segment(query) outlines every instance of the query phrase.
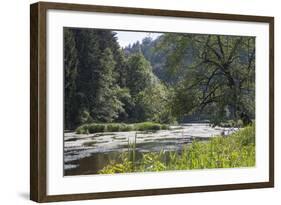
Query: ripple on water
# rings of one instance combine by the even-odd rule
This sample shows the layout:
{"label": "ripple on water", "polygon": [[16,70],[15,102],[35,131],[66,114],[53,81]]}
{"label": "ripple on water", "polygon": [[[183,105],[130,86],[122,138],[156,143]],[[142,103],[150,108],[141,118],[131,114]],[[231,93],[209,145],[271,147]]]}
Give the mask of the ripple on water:
{"label": "ripple on water", "polygon": [[[69,170],[76,169],[74,166],[79,166],[79,163],[82,159],[92,157],[97,155],[104,154],[111,152],[123,152],[128,150],[128,139],[134,140],[135,136],[137,136],[137,143],[136,147],[139,152],[144,152],[159,151],[162,149],[171,151],[174,150],[179,150],[183,146],[190,143],[195,139],[200,140],[207,140],[212,137],[221,134],[222,131],[228,134],[230,134],[238,129],[228,128],[212,127],[207,124],[184,124],[180,126],[172,126],[170,130],[162,130],[154,132],[137,132],[133,131],[113,133],[98,133],[91,135],[78,135],[74,133],[65,133],[64,150],[64,160]],[[86,159],[87,163],[89,163],[91,159]]]}

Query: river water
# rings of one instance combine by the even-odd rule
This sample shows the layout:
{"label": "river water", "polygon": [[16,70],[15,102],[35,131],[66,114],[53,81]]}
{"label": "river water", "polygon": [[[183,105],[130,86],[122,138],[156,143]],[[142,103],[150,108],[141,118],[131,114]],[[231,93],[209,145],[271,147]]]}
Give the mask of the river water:
{"label": "river water", "polygon": [[118,160],[120,153],[128,151],[128,142],[136,142],[136,150],[137,158],[141,153],[148,152],[159,152],[160,150],[167,151],[179,151],[185,146],[189,144],[194,140],[207,140],[214,136],[221,135],[226,136],[236,131],[239,128],[232,128],[212,127],[206,123],[188,123],[177,126],[171,126],[169,130],[161,130],[153,132],[142,132],[138,131],[122,132],[110,132],[90,134],[77,134],[73,132],[64,134],[64,175],[80,175],[95,174],[105,166],[112,160]]}

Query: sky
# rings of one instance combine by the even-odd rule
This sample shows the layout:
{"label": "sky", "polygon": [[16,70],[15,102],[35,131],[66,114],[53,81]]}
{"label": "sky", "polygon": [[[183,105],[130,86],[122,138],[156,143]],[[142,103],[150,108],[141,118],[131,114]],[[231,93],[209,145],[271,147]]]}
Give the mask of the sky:
{"label": "sky", "polygon": [[122,31],[121,31],[115,31],[117,34],[117,40],[120,46],[123,48],[138,41],[140,41],[141,42],[143,38],[147,37],[151,37],[153,40],[157,38],[157,37],[161,35],[161,33],[157,33],[141,32]]}

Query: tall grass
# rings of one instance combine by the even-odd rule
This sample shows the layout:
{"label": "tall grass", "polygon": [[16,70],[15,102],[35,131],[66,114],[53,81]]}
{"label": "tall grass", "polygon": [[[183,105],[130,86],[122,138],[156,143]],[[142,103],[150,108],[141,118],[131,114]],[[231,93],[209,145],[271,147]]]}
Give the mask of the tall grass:
{"label": "tall grass", "polygon": [[255,128],[253,124],[244,128],[226,137],[220,136],[215,137],[206,142],[193,141],[191,145],[185,148],[180,152],[173,151],[167,152],[162,151],[159,153],[143,153],[141,157],[136,163],[135,159],[130,158],[128,153],[121,154],[120,159],[121,163],[111,162],[98,173],[105,174],[135,172],[157,171],[172,170],[186,170],[195,169],[218,168],[248,167],[255,166]]}
{"label": "tall grass", "polygon": [[238,127],[240,128],[244,126],[243,121],[239,119],[240,120],[229,120],[216,122],[215,120],[211,121],[212,126],[215,127],[213,126],[228,127]]}
{"label": "tall grass", "polygon": [[128,152],[127,150],[128,156],[127,154],[128,158],[128,161],[132,162],[131,163],[132,168],[134,169],[136,162],[136,147],[137,141],[136,143],[137,137],[137,131],[134,136],[133,140],[130,140],[130,138],[128,138]]}
{"label": "tall grass", "polygon": [[112,132],[131,131],[147,131],[152,130],[150,131],[160,130],[169,129],[169,126],[167,125],[162,124],[153,122],[143,122],[141,123],[128,124],[124,123],[97,123],[85,124],[78,127],[75,131],[78,134],[85,134],[103,132]]}

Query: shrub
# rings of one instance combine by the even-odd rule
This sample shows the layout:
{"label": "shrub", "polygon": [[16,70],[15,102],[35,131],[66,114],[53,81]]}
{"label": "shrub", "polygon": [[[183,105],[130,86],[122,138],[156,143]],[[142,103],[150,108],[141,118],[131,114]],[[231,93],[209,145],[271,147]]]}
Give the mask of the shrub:
{"label": "shrub", "polygon": [[120,131],[133,131],[134,129],[133,125],[127,124],[122,123],[121,128],[120,126]]}
{"label": "shrub", "polygon": [[119,123],[103,123],[105,124],[99,123],[94,123],[82,125],[78,127],[75,131],[78,134],[99,133],[97,132],[106,132],[133,131],[154,131],[164,129],[169,129],[169,126],[163,124],[151,122],[144,122],[142,123],[131,124]]}
{"label": "shrub", "polygon": [[106,131],[111,132],[117,132],[121,130],[121,125],[119,124],[108,124],[106,128],[107,128]]}
{"label": "shrub", "polygon": [[237,125],[235,126],[239,127],[243,127],[244,125],[242,120],[240,118],[237,122]]}
{"label": "shrub", "polygon": [[164,124],[162,125],[161,126],[161,130],[168,130],[169,128],[169,126],[165,124]]}
{"label": "shrub", "polygon": [[88,125],[88,132],[91,133],[104,132],[106,127],[104,124],[93,124],[95,123]]}
{"label": "shrub", "polygon": [[241,145],[246,146],[250,144],[255,144],[255,126],[254,124],[250,126],[248,126],[244,128],[240,131],[235,133],[233,133],[233,135],[235,138],[238,144],[243,144]]}
{"label": "shrub", "polygon": [[157,171],[170,170],[181,170],[215,168],[249,167],[255,165],[255,125],[250,125],[226,137],[218,136],[213,138],[206,142],[193,141],[189,147],[185,147],[181,152],[175,151],[166,152],[162,151],[158,153],[142,153],[140,157],[137,161],[134,161],[129,158],[127,153],[121,153],[120,160],[118,163],[112,161],[99,172],[100,174],[135,172]]}
{"label": "shrub", "polygon": [[88,124],[86,124],[84,125],[80,126],[74,131],[78,134],[88,134]]}
{"label": "shrub", "polygon": [[83,111],[82,112],[80,118],[80,122],[83,124],[92,122],[93,119],[92,118],[90,115],[91,114],[87,111],[85,110]]}
{"label": "shrub", "polygon": [[161,128],[161,124],[152,122],[145,122],[141,123],[138,123],[134,125],[135,129],[135,130],[139,131],[143,131],[156,130],[160,130]]}
{"label": "shrub", "polygon": [[217,123],[218,124],[212,124],[213,126],[228,127],[243,127],[245,126],[242,120],[240,119],[238,120],[229,120]]}
{"label": "shrub", "polygon": [[229,121],[222,122],[218,124],[219,126],[224,127],[235,127],[236,126],[236,122],[233,120],[227,120]]}

